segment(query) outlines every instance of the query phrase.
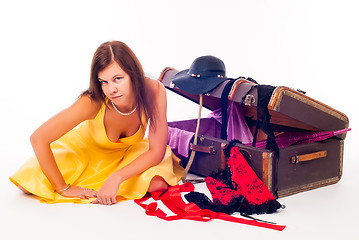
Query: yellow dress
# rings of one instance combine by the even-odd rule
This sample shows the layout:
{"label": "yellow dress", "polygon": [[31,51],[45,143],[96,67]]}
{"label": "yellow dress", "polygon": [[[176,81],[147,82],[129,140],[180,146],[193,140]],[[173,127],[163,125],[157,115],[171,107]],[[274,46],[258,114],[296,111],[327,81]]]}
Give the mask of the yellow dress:
{"label": "yellow dress", "polygon": [[[99,190],[105,181],[112,173],[128,164],[138,156],[147,151],[149,146],[148,141],[144,136],[144,130],[140,127],[138,131],[133,135],[128,137],[119,139],[116,143],[112,142],[108,139],[104,125],[104,119],[106,104],[103,104],[95,119],[86,121],[70,131],[62,137],[51,144],[51,148],[58,166],[67,184],[68,184]],[[183,173],[183,169],[179,164],[179,159],[174,156],[169,146],[167,146],[166,153],[161,163],[125,181],[121,184],[117,194],[118,200],[125,199],[137,199],[143,197],[146,193],[150,182],[154,176],[160,176],[170,185],[176,185],[180,179]],[[20,185],[39,198],[41,202],[54,203],[63,202],[88,203],[94,199],[85,200],[78,198],[67,198],[62,196],[55,192],[51,184],[43,173],[35,156],[27,161],[10,179],[16,186]]]}

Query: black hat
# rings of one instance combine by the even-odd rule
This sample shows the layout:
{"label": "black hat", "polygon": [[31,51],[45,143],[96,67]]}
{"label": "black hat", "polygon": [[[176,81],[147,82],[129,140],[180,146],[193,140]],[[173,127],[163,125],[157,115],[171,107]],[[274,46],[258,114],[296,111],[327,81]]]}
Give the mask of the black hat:
{"label": "black hat", "polygon": [[202,94],[207,93],[216,87],[221,83],[226,80],[227,80],[225,66],[223,61],[213,56],[201,56],[194,60],[190,68],[179,72],[174,76],[172,78],[172,83],[180,89],[188,93],[197,94]]}

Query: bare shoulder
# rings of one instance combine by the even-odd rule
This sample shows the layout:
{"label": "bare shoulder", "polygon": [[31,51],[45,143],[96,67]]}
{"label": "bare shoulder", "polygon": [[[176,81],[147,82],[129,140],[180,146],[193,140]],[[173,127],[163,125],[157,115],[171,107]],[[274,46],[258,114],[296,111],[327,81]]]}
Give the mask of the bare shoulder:
{"label": "bare shoulder", "polygon": [[85,95],[80,96],[77,100],[70,108],[71,108],[75,111],[77,111],[87,118],[90,119],[94,119],[97,114],[100,108],[101,108],[101,104],[93,100],[88,94],[83,94]]}
{"label": "bare shoulder", "polygon": [[166,93],[165,88],[162,83],[156,80],[150,79],[151,78],[146,78],[147,83],[148,81],[148,86],[150,87],[153,92],[155,96],[160,97],[158,96],[164,97],[162,96],[166,97]]}

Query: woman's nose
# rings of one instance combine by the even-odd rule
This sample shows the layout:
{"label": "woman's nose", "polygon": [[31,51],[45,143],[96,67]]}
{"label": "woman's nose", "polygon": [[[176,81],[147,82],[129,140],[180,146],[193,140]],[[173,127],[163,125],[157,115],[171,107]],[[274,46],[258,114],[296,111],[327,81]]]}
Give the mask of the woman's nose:
{"label": "woman's nose", "polygon": [[113,83],[109,83],[109,92],[112,93],[116,93],[118,91],[117,86]]}

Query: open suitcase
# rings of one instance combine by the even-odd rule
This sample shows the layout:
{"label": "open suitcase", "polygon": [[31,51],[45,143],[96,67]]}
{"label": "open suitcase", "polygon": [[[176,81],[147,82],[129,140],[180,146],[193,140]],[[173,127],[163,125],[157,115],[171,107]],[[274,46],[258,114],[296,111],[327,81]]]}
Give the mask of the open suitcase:
{"label": "open suitcase", "polygon": [[[331,184],[337,183],[342,176],[343,162],[343,149],[346,133],[342,133],[326,140],[302,144],[295,144],[289,147],[279,148],[279,160],[274,151],[243,144],[237,144],[245,158],[258,176],[275,196],[282,197]],[[273,92],[268,105],[268,109],[271,116],[270,123],[274,132],[319,132],[340,130],[348,128],[349,121],[346,115],[295,90],[285,87],[276,87]],[[216,134],[211,136],[199,134],[197,145],[190,144],[190,150],[194,149],[196,153],[190,172],[201,176],[207,176],[211,173],[226,166],[223,150],[228,142],[219,138]],[[236,104],[241,104],[241,108],[247,120],[252,122],[251,126],[257,119],[257,88],[252,87],[257,84],[244,78],[239,78],[234,82],[227,99]],[[172,68],[165,68],[159,78],[166,88],[194,102],[199,103],[199,96],[182,91],[171,84],[171,79],[178,71]],[[207,94],[203,95],[203,106],[211,110],[215,110],[221,107],[220,99],[227,80]],[[204,123],[214,132],[218,132],[219,126],[205,119]],[[181,127],[181,121],[167,123],[173,127]],[[187,163],[188,159],[180,156],[184,167]],[[185,130],[194,131],[195,125],[190,129]],[[195,123],[196,119],[191,121]]]}

